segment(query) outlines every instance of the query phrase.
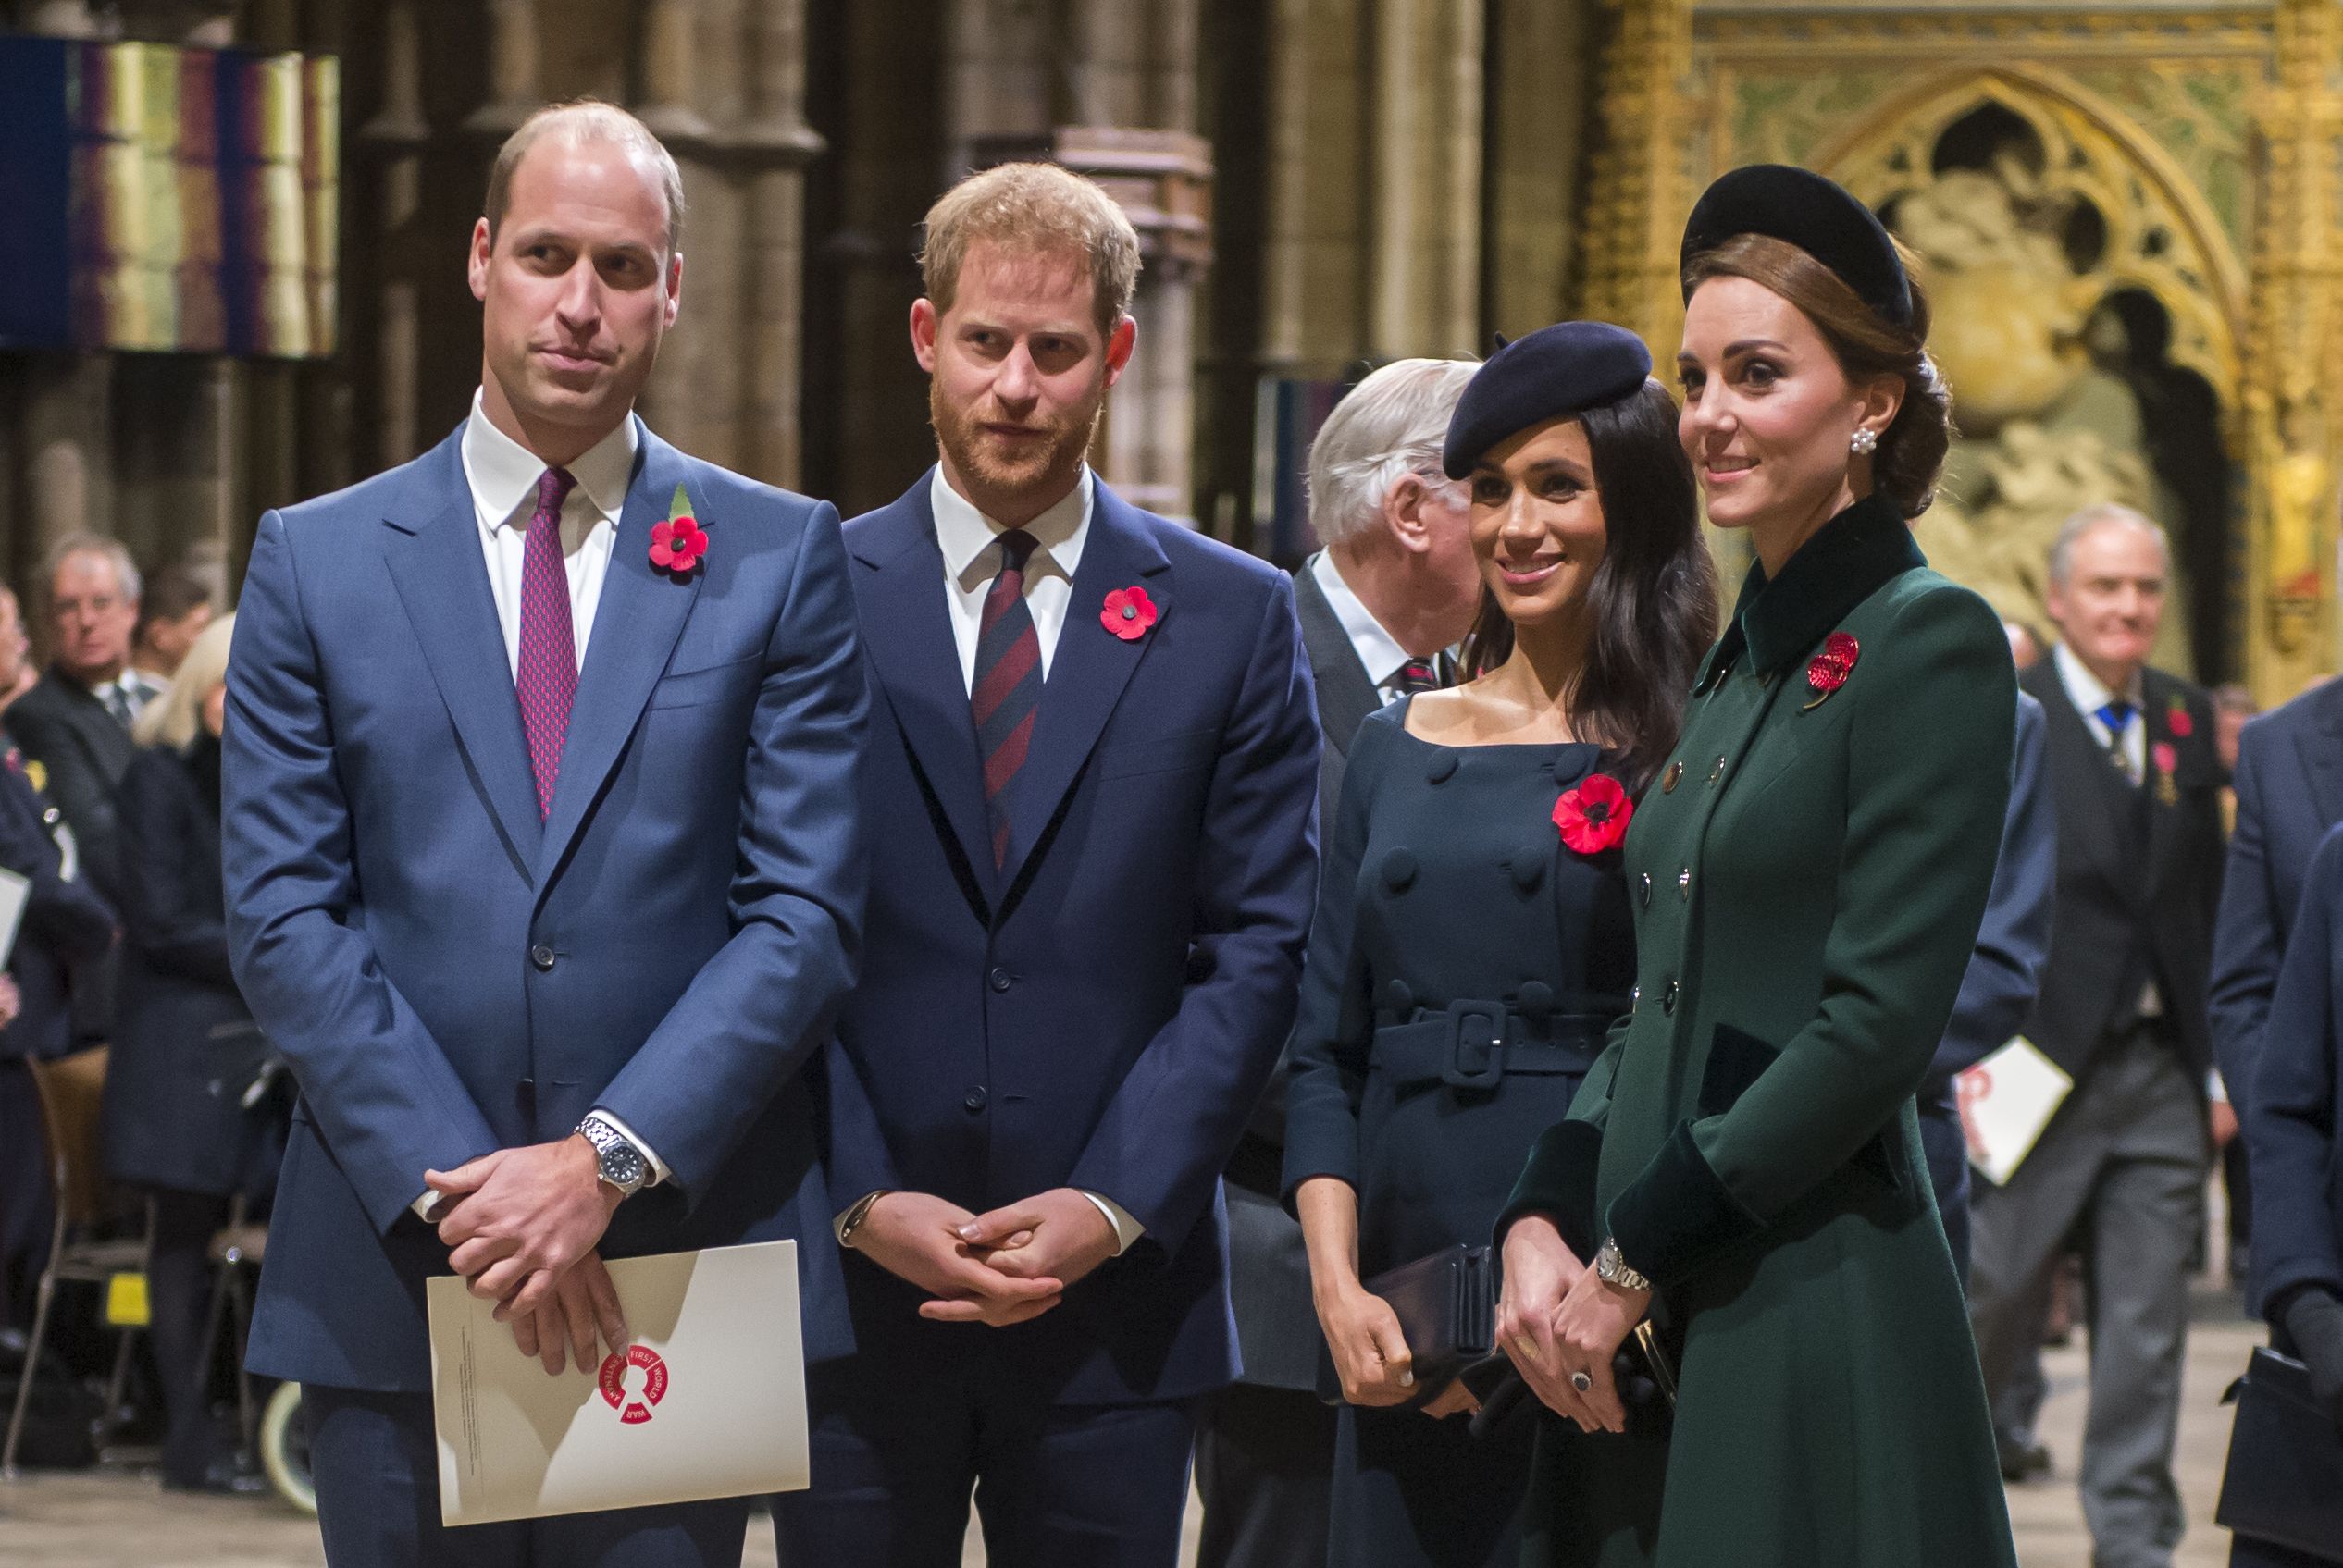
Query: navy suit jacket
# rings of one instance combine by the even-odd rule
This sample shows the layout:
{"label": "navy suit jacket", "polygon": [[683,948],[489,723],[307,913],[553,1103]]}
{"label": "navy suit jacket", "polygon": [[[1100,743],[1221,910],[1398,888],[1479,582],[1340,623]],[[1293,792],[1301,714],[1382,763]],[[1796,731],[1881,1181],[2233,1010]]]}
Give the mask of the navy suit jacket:
{"label": "navy suit jacket", "polygon": [[2018,694],[2010,796],[1987,910],[1950,1019],[1919,1094],[1922,1109],[1955,1111],[1952,1080],[2019,1034],[2037,997],[2050,945],[2057,870],[2057,821],[2048,772],[2045,710],[2038,699],[2023,692]]}
{"label": "navy suit jacket", "polygon": [[[863,980],[843,1016],[831,1062],[831,1176],[836,1208],[878,1188],[929,1191],[979,1213],[1061,1186],[1098,1191],[1128,1210],[1147,1234],[1039,1318],[1005,1329],[918,1319],[920,1292],[857,1256],[847,1269],[858,1352],[908,1379],[987,1347],[1011,1356],[1021,1383],[1043,1399],[1094,1405],[1184,1397],[1228,1382],[1236,1372],[1220,1175],[1276,1059],[1293,1017],[1316,879],[1317,723],[1289,579],[1265,563],[1129,506],[1101,482],[1026,760],[1014,782],[1006,863],[994,869],[971,708],[948,619],[946,576],[929,501],[932,471],[900,499],[845,529],[874,706],[863,796],[874,852]],[[1152,630],[1127,642],[1100,623],[1106,594],[1142,586],[1160,614]]]}
{"label": "navy suit jacket", "polygon": [[[643,430],[578,687],[550,815],[540,821],[514,690],[460,457],[460,430],[425,456],[343,492],[263,517],[242,595],[229,677],[222,832],[232,959],[245,999],[301,1083],[250,1350],[255,1370],[362,1390],[428,1388],[423,1279],[446,1270],[446,1249],[410,1210],[427,1170],[567,1134],[589,1107],[607,1106],[663,1158],[674,1179],[622,1204],[601,1247],[612,1256],[800,1236],[808,1348],[842,1348],[846,1333],[815,1146],[813,1098],[792,1081],[825,1040],[854,973],[865,883],[855,779],[868,709],[835,512],[692,459]],[[680,581],[650,565],[649,535],[680,484],[711,541],[703,565]]]}
{"label": "navy suit jacket", "polygon": [[76,977],[89,974],[110,949],[116,935],[114,910],[93,891],[86,876],[64,880],[61,848],[54,833],[60,813],[33,784],[6,731],[0,731],[0,865],[31,880],[16,945],[8,957],[7,971],[19,986],[20,1010],[15,1020],[0,1030],[0,1057],[52,1058],[68,1054],[74,1047],[68,1012]]}
{"label": "navy suit jacket", "polygon": [[2266,1028],[2244,1102],[2243,1119],[2254,1206],[2251,1274],[2255,1309],[2278,1302],[2298,1286],[2313,1285],[2343,1296],[2343,827],[2326,834],[2307,869],[2306,886],[2266,1015]]}
{"label": "navy suit jacket", "polygon": [[2216,1061],[2231,1097],[2240,1110],[2250,1090],[2279,972],[2303,893],[2305,871],[2326,832],[2343,818],[2343,681],[2329,681],[2244,726],[2234,780],[2237,806],[2214,933],[2209,1005]]}

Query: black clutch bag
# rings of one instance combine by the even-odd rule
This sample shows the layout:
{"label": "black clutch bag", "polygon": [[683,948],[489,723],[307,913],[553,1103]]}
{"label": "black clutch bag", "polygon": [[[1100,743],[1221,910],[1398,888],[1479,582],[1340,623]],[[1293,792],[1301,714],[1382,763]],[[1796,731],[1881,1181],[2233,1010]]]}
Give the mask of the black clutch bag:
{"label": "black clutch bag", "polygon": [[[1410,1404],[1428,1402],[1471,1366],[1492,1356],[1499,1270],[1491,1247],[1456,1244],[1363,1281],[1365,1290],[1386,1301],[1396,1315],[1410,1352],[1418,1396]],[[1329,1352],[1320,1344],[1319,1397],[1330,1405],[1343,1403],[1340,1382]]]}
{"label": "black clutch bag", "polygon": [[2235,1402],[2237,1413],[2225,1477],[2216,1507],[2215,1523],[2243,1537],[2287,1548],[2321,1562],[2343,1563],[2343,1433],[2312,1391],[2307,1368],[2300,1363],[2264,1347],[2254,1350],[2247,1372],[2225,1394],[2224,1403]]}

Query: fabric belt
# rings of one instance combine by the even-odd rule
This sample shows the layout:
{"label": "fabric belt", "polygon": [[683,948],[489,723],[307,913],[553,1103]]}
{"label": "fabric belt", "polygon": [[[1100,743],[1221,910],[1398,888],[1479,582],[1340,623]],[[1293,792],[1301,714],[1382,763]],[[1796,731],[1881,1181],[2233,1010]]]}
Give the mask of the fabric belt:
{"label": "fabric belt", "polygon": [[1583,1074],[1594,1064],[1616,1014],[1528,1012],[1504,1001],[1457,1000],[1444,1009],[1417,1008],[1407,1021],[1387,1021],[1376,1029],[1370,1053],[1370,1070],[1384,1074],[1398,1088],[1437,1080],[1460,1089],[1494,1089],[1506,1075]]}

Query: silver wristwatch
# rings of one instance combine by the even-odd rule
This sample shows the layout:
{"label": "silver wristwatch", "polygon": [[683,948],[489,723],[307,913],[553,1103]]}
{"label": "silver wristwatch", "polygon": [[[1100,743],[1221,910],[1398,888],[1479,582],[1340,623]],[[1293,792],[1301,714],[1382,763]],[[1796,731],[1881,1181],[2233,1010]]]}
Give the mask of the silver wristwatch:
{"label": "silver wristwatch", "polygon": [[1654,1289],[1651,1279],[1627,1266],[1615,1238],[1606,1238],[1596,1252],[1593,1266],[1601,1281],[1628,1290],[1649,1292]]}
{"label": "silver wristwatch", "polygon": [[575,1130],[591,1142],[598,1153],[600,1179],[616,1188],[622,1199],[632,1196],[648,1183],[651,1173],[646,1158],[638,1147],[604,1118],[589,1114]]}

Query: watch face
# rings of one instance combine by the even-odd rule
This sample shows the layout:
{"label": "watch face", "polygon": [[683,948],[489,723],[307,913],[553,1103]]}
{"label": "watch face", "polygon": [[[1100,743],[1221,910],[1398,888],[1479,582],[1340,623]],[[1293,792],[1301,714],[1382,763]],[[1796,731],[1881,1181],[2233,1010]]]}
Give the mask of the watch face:
{"label": "watch face", "polygon": [[601,1149],[601,1168],[602,1177],[615,1186],[626,1188],[640,1183],[644,1171],[644,1163],[638,1152],[622,1142]]}

